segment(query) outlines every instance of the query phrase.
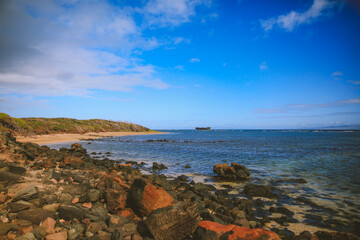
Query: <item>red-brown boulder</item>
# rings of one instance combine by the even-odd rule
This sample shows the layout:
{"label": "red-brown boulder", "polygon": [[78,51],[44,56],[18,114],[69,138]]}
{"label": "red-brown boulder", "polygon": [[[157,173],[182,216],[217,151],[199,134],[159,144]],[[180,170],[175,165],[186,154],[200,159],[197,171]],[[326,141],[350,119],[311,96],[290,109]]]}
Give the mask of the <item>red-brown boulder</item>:
{"label": "red-brown boulder", "polygon": [[171,195],[170,195],[161,187],[156,187],[150,182],[143,179],[136,179],[133,184],[129,192],[127,201],[129,205],[135,212],[135,213],[139,214],[143,216],[147,216],[154,210],[159,208],[163,208],[171,205],[174,200]]}
{"label": "red-brown boulder", "polygon": [[207,221],[200,222],[199,227],[196,232],[196,236],[198,240],[213,239],[217,239],[240,240],[264,240],[262,239],[271,240],[280,240],[280,237],[276,233],[258,228],[256,229],[252,229],[244,227],[240,227],[232,224],[227,225],[223,225],[215,222]]}

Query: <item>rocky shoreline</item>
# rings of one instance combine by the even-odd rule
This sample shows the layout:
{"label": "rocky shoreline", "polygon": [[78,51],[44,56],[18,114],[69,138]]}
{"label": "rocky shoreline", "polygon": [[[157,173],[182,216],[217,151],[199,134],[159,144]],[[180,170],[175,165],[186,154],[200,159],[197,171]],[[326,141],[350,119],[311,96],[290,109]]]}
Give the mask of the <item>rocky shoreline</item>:
{"label": "rocky shoreline", "polygon": [[[212,185],[201,183],[189,182],[186,176],[170,179],[163,175],[155,174],[144,175],[140,171],[142,164],[135,162],[120,162],[107,159],[100,160],[91,157],[80,144],[73,144],[70,149],[62,148],[58,151],[31,143],[19,143],[10,134],[0,132],[0,239],[17,239],[26,240],[45,239],[49,240],[86,239],[114,240],[119,239],[129,240],[154,239],[197,239],[201,240],[214,239],[294,239],[302,240],[309,239],[360,239],[352,233],[320,231],[312,233],[305,231],[297,235],[285,228],[270,227],[269,222],[275,222],[283,226],[298,221],[293,218],[294,212],[284,207],[270,207],[267,211],[278,214],[278,217],[269,217],[265,212],[266,198],[272,198],[279,202],[287,196],[272,186],[247,184],[244,189],[245,198],[237,198],[229,195],[229,189],[218,190]],[[221,177],[228,177],[234,180],[248,179],[251,173],[243,166],[234,165],[230,166],[221,165],[213,169]],[[166,166],[154,164],[154,169],[160,171]],[[293,179],[293,181],[306,181],[303,179]]]}

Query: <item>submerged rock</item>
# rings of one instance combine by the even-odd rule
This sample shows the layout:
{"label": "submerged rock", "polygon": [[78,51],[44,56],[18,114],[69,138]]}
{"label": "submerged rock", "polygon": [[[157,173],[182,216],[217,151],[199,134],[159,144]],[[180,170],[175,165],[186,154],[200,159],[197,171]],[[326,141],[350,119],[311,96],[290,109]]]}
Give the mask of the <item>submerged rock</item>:
{"label": "submerged rock", "polygon": [[220,177],[224,179],[233,180],[245,180],[249,179],[250,175],[250,173],[249,169],[242,165],[235,163],[231,163],[231,166],[228,166],[228,164],[218,164],[213,167],[213,172],[217,174]]}

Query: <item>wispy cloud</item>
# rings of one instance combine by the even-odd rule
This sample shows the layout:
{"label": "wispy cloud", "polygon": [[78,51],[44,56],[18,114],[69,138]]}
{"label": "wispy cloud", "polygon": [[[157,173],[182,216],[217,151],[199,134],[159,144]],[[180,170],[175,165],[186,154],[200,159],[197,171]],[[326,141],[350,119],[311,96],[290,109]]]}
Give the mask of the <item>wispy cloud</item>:
{"label": "wispy cloud", "polygon": [[183,65],[177,65],[179,66],[175,66],[174,69],[182,71],[185,71],[185,69]]}
{"label": "wispy cloud", "polygon": [[303,118],[315,118],[320,117],[337,116],[345,116],[360,115],[360,111],[354,111],[350,112],[337,112],[321,114],[305,115],[290,115],[282,116],[284,115],[278,116],[267,116],[263,118],[296,118],[294,119]]}
{"label": "wispy cloud", "polygon": [[304,12],[300,12],[292,11],[290,13],[266,20],[260,20],[261,25],[264,30],[268,31],[276,27],[283,29],[287,31],[293,31],[297,27],[304,24],[309,24],[313,22],[318,20],[322,16],[326,16],[331,15],[334,9],[342,4],[340,1],[326,0],[314,0],[313,4],[308,10]]}
{"label": "wispy cloud", "polygon": [[195,7],[207,3],[199,0],[182,0],[178,1],[162,0],[152,0],[139,8],[123,5],[113,5],[106,1],[68,1],[64,5],[62,1],[49,0],[35,1],[29,4],[25,1],[15,0],[11,1],[2,1],[0,9],[0,31],[7,34],[0,34],[0,94],[7,94],[14,93],[38,96],[51,96],[70,95],[87,96],[91,95],[93,89],[120,91],[131,91],[134,87],[141,86],[157,89],[165,89],[170,86],[157,76],[157,67],[146,63],[139,57],[138,53],[156,48],[163,44],[175,45],[191,41],[182,37],[176,37],[169,41],[162,41],[153,36],[145,37],[143,31],[150,27],[146,24],[151,19],[151,25],[165,26],[175,26],[188,21],[196,14]]}
{"label": "wispy cloud", "polygon": [[191,58],[189,61],[192,63],[196,63],[200,62],[200,59],[196,58]]}
{"label": "wispy cloud", "polygon": [[349,80],[348,82],[354,85],[360,85],[360,81],[353,80]]}
{"label": "wispy cloud", "polygon": [[343,72],[337,71],[331,74],[333,75],[330,75],[334,77],[337,76],[343,76],[344,75]]}
{"label": "wispy cloud", "polygon": [[263,71],[267,69],[268,69],[267,63],[264,61],[264,63],[263,61],[261,65],[260,63],[259,70]]}
{"label": "wispy cloud", "polygon": [[210,5],[211,1],[209,0],[175,0],[177,1],[171,0],[151,0],[145,5],[146,6],[138,11],[145,15],[146,20],[146,24],[159,26],[161,27],[172,26],[176,26],[190,21],[191,17],[195,16],[195,8],[200,5]]}
{"label": "wispy cloud", "polygon": [[290,104],[278,106],[275,106],[271,108],[263,108],[255,109],[255,112],[261,114],[285,113],[300,111],[311,110],[321,108],[327,108],[340,107],[348,105],[360,104],[360,98],[354,98],[356,99],[351,99],[341,100],[333,102],[318,104]]}

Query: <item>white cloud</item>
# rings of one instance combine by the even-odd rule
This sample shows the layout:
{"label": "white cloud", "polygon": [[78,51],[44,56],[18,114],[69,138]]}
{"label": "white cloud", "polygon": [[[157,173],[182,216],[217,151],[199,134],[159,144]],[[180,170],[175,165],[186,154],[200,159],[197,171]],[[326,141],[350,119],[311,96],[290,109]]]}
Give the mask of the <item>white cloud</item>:
{"label": "white cloud", "polygon": [[331,74],[333,75],[330,75],[334,77],[338,76],[342,76],[345,74],[341,73],[343,72],[337,71]]}
{"label": "white cloud", "polygon": [[360,85],[360,81],[355,81],[357,80],[353,81],[355,80],[349,80],[348,82],[354,85]]}
{"label": "white cloud", "polygon": [[278,106],[276,106],[269,108],[263,108],[255,109],[256,114],[257,113],[263,114],[280,113],[286,113],[300,111],[305,111],[322,108],[327,108],[342,107],[356,104],[360,104],[360,98],[355,98],[353,99],[349,99],[336,101],[327,103],[313,104],[290,104]]}
{"label": "white cloud", "polygon": [[200,59],[196,58],[191,58],[189,61],[192,63],[196,63],[200,62]]}
{"label": "white cloud", "polygon": [[[162,44],[170,44],[190,43],[188,39],[181,37],[174,38],[170,41],[162,41],[153,37],[147,38],[143,36],[144,25],[134,20],[134,15],[140,11],[128,6],[115,6],[105,1],[96,0],[90,1],[63,1],[49,0],[35,1],[30,4],[26,1],[18,0],[1,2],[0,15],[0,31],[4,33],[0,35],[0,94],[20,93],[26,95],[56,96],[63,95],[72,95],[89,96],[94,89],[117,91],[130,91],[137,86],[143,86],[158,89],[164,89],[170,86],[157,77],[156,66],[144,63],[135,53],[153,49]],[[204,1],[184,1],[150,0],[142,11],[146,19],[150,16],[154,19],[162,19],[157,24],[163,25],[167,20],[169,24],[177,25],[189,21],[190,17],[195,15],[195,7],[206,2]]]}
{"label": "white cloud", "polygon": [[181,71],[185,71],[184,66],[182,65],[177,65],[179,66],[176,66],[173,68]]}
{"label": "white cloud", "polygon": [[150,0],[140,12],[144,14],[146,18],[149,25],[155,25],[163,27],[168,26],[176,26],[183,23],[189,22],[191,17],[195,16],[195,8],[200,5],[208,5],[212,2],[209,0]]}
{"label": "white cloud", "polygon": [[176,45],[183,43],[189,43],[191,42],[190,39],[187,39],[182,37],[178,37],[173,39],[173,44]]}
{"label": "white cloud", "polygon": [[259,20],[262,26],[265,31],[268,31],[272,29],[276,26],[287,31],[291,31],[298,26],[305,24],[309,24],[315,21],[320,17],[325,15],[329,15],[334,8],[341,5],[340,1],[328,0],[314,0],[313,4],[308,10],[304,12],[300,12],[292,11],[290,13],[266,20]]}
{"label": "white cloud", "polygon": [[263,61],[261,65],[260,63],[259,69],[262,71],[266,70],[267,69],[268,69],[267,63],[264,61],[264,63]]}

